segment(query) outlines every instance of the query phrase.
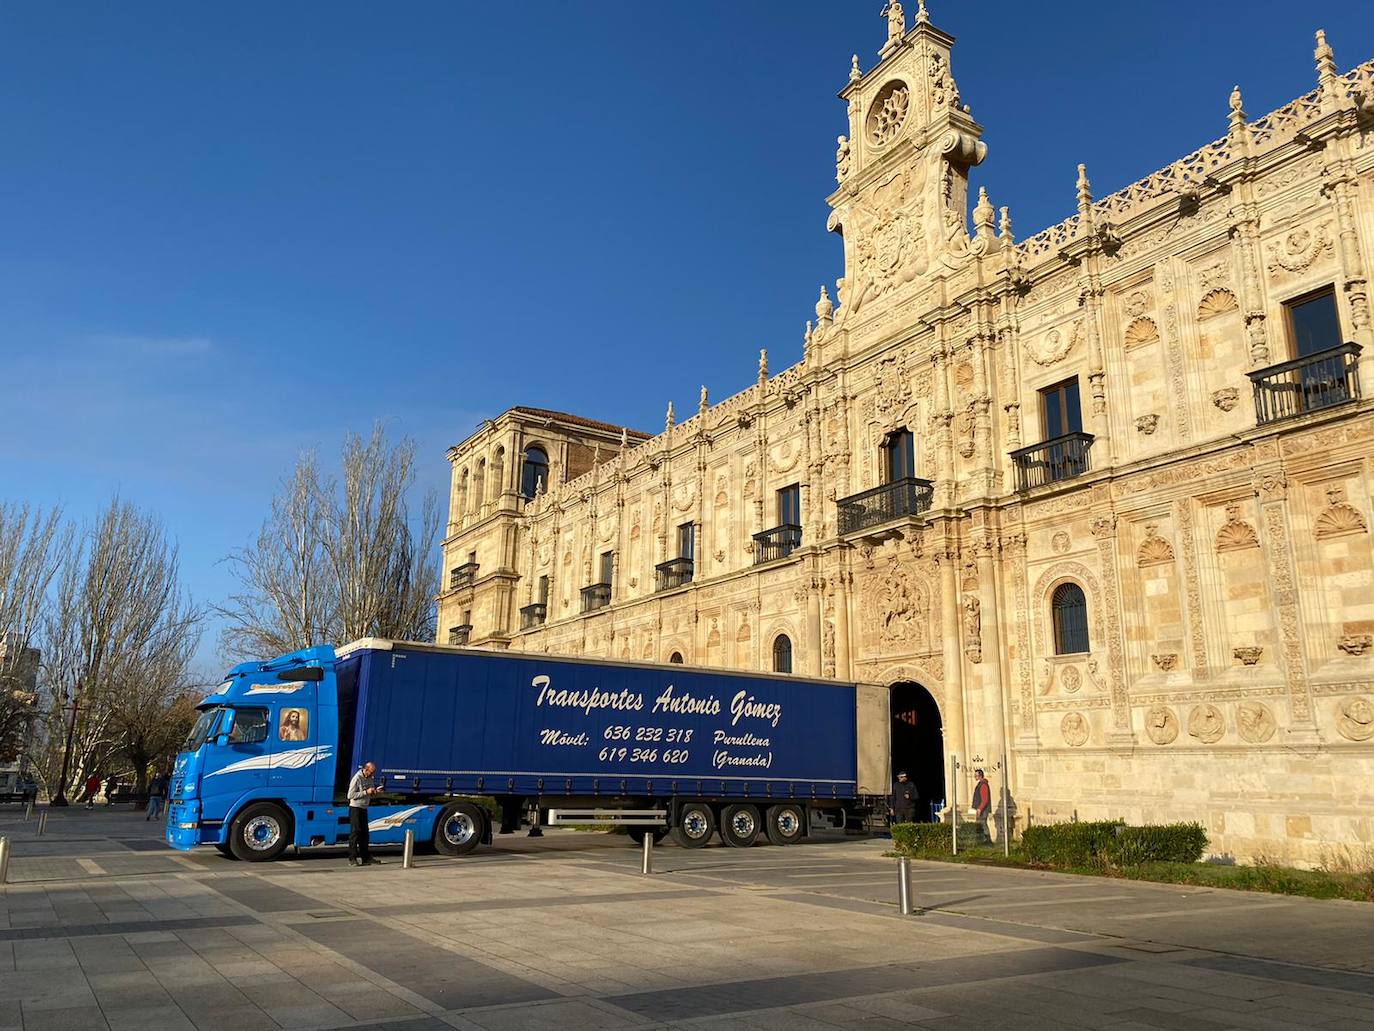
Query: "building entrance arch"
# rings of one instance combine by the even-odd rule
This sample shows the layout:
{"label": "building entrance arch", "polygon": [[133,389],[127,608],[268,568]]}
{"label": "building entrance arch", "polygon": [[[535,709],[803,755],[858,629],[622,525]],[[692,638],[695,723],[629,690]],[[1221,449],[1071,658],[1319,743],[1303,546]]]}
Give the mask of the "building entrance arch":
{"label": "building entrance arch", "polygon": [[932,803],[942,808],[946,796],[945,775],[945,756],[942,721],[938,705],[929,691],[916,682],[898,682],[890,688],[892,776],[894,780],[898,772],[905,770],[918,791],[917,820],[924,823],[930,820]]}

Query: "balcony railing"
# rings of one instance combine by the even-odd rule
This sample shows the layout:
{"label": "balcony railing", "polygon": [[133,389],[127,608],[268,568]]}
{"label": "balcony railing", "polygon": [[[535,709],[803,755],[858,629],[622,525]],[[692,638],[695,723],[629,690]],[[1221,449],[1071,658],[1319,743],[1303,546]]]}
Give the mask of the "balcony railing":
{"label": "balcony railing", "polygon": [[1090,470],[1090,451],[1094,436],[1084,432],[1074,432],[1014,451],[1011,456],[1016,471],[1017,489],[1023,491],[1053,483],[1069,480],[1082,475]]}
{"label": "balcony railing", "polygon": [[868,529],[905,518],[920,516],[931,507],[933,496],[933,484],[929,480],[907,477],[838,501],[838,532],[842,536]]}
{"label": "balcony railing", "polygon": [[583,613],[592,612],[610,606],[612,587],[610,583],[599,583],[585,587],[581,590],[582,608]]}
{"label": "balcony railing", "polygon": [[756,565],[788,557],[795,549],[801,545],[803,529],[800,525],[786,524],[752,536],[755,543],[754,561]]}
{"label": "balcony railing", "polygon": [[681,587],[691,582],[694,575],[694,562],[692,558],[680,557],[658,564],[655,568],[657,574],[658,590],[663,591]]}
{"label": "balcony railing", "polygon": [[449,590],[452,591],[471,586],[475,581],[479,567],[479,563],[469,562],[454,568],[450,571]]}
{"label": "balcony railing", "polygon": [[1336,347],[1248,374],[1253,386],[1258,425],[1264,425],[1318,411],[1358,399],[1360,395],[1357,368],[1361,347],[1354,343],[1346,343]]}
{"label": "balcony railing", "polygon": [[519,609],[521,620],[521,630],[528,630],[543,625],[547,619],[547,603],[532,603]]}
{"label": "balcony railing", "polygon": [[471,624],[464,624],[459,626],[451,627],[448,633],[448,644],[461,646],[469,644],[468,643],[472,628]]}

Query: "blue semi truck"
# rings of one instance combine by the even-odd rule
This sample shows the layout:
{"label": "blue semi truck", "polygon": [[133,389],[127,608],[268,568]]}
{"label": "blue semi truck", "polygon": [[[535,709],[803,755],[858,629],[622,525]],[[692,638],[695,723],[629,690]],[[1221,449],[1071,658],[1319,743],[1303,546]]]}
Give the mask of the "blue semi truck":
{"label": "blue semi truck", "polygon": [[495,798],[507,830],[526,809],[536,809],[540,822],[625,824],[634,840],[671,833],[683,847],[702,847],[718,832],[725,844],[744,848],[762,837],[779,846],[799,841],[819,821],[841,826],[860,817],[888,790],[888,692],[880,688],[830,681],[366,639],[338,649],[325,645],[234,667],[200,707],[197,721],[176,761],[169,796],[166,841],[177,850],[212,844],[226,855],[255,862],[276,859],[290,846],[303,848],[347,842],[346,785],[358,765],[374,762],[384,794],[368,811],[373,843],[400,843],[407,830],[445,855],[461,855],[492,839],[492,819],[482,799]]}

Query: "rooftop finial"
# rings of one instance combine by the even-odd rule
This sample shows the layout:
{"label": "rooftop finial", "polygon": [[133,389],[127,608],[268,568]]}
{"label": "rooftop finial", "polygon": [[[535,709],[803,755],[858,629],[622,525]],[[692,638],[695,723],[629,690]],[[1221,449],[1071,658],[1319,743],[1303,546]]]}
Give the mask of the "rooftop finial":
{"label": "rooftop finial", "polygon": [[707,387],[703,384],[700,389],[699,404],[699,413],[705,414],[709,406],[708,393]]}
{"label": "rooftop finial", "polygon": [[980,239],[988,238],[992,235],[995,218],[995,211],[990,201],[985,187],[979,187],[979,200],[973,211],[973,219],[976,237]]}
{"label": "rooftop finial", "polygon": [[627,428],[622,427],[621,432],[620,449],[623,451],[627,450],[628,446],[628,433]]}
{"label": "rooftop finial", "polygon": [[1000,219],[999,236],[1006,245],[1011,245],[1014,241],[1012,220],[1009,211],[1009,207],[1003,206],[1000,210]]}
{"label": "rooftop finial", "polygon": [[818,324],[822,326],[828,325],[832,319],[834,306],[828,294],[826,286],[822,284],[820,288],[820,295],[815,310]]}
{"label": "rooftop finial", "polygon": [[1316,44],[1315,55],[1320,90],[1324,104],[1330,109],[1335,107],[1339,100],[1336,87],[1338,75],[1334,52],[1328,41],[1324,30],[1318,30],[1316,34]]}
{"label": "rooftop finial", "polygon": [[1093,199],[1091,189],[1091,184],[1088,178],[1085,164],[1079,163],[1078,168],[1077,191],[1079,213],[1085,220],[1090,216]]}
{"label": "rooftop finial", "polygon": [[665,425],[665,432],[671,431],[675,424],[674,407],[673,403],[670,399],[667,406]]}
{"label": "rooftop finial", "polygon": [[859,56],[855,53],[852,57],[852,61],[849,78],[850,83],[858,82],[862,77],[862,72],[860,67]]}
{"label": "rooftop finial", "polygon": [[1230,113],[1229,118],[1229,134],[1235,139],[1240,139],[1249,134],[1246,115],[1244,110],[1242,93],[1240,86],[1236,85],[1230,95],[1229,102]]}
{"label": "rooftop finial", "polygon": [[917,24],[929,24],[930,19],[926,6],[926,0],[918,0],[918,8],[916,20]]}
{"label": "rooftop finial", "polygon": [[758,367],[758,379],[760,387],[766,384],[768,377],[768,370],[767,349],[761,349]]}

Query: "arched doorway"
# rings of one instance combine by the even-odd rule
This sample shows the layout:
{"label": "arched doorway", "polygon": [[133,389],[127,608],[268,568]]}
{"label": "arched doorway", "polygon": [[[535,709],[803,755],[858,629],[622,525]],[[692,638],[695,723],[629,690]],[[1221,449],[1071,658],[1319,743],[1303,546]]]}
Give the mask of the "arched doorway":
{"label": "arched doorway", "polygon": [[945,760],[941,715],[933,696],[919,684],[904,681],[891,687],[891,751],[893,779],[900,770],[905,770],[917,789],[920,799],[917,808],[917,819],[922,822],[930,820],[931,803],[943,803],[946,797],[945,784]]}

